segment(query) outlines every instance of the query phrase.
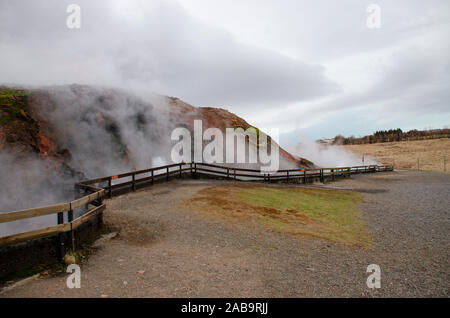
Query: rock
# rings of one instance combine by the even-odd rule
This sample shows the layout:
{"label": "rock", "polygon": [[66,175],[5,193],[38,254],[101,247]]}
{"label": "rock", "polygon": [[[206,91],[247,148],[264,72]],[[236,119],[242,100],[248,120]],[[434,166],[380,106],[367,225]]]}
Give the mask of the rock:
{"label": "rock", "polygon": [[76,263],[76,259],[75,256],[68,254],[67,253],[64,257],[64,261],[66,265],[74,264]]}
{"label": "rock", "polygon": [[40,277],[45,277],[49,275],[49,271],[47,270],[44,271],[40,273]]}

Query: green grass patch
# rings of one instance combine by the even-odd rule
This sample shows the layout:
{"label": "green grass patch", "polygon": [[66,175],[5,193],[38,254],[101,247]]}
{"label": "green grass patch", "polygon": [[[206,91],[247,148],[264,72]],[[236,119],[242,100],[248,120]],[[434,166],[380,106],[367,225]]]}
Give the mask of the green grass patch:
{"label": "green grass patch", "polygon": [[21,116],[20,110],[24,107],[22,102],[25,96],[29,95],[32,92],[22,90],[6,88],[0,88],[0,125],[5,125],[11,121],[15,120]]}
{"label": "green grass patch", "polygon": [[350,245],[355,245],[370,248],[371,240],[369,233],[365,229],[365,223],[358,205],[362,200],[361,194],[355,192],[338,190],[295,188],[288,188],[282,189],[270,187],[243,188],[238,195],[240,200],[253,206],[270,208],[272,212],[259,216],[260,223],[274,230],[294,234],[317,237]]}

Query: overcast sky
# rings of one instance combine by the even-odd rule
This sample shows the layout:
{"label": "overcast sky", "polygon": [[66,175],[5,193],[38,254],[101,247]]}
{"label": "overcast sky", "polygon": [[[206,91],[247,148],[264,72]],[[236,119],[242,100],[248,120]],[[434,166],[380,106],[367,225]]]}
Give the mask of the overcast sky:
{"label": "overcast sky", "polygon": [[[264,0],[168,0],[122,1],[0,0],[0,83],[43,85],[81,83],[144,89],[179,98],[196,106],[208,106],[225,108],[243,117],[251,124],[264,128],[279,128],[283,134],[282,143],[295,143],[300,134],[314,139],[332,137],[339,134],[355,136],[369,134],[376,130],[394,128],[410,129],[439,128],[450,124],[450,1],[393,0],[383,1],[343,0],[338,1]],[[66,26],[67,4],[77,3],[81,9],[81,29],[70,29]],[[368,7],[373,2],[381,8],[381,28],[367,28]]]}

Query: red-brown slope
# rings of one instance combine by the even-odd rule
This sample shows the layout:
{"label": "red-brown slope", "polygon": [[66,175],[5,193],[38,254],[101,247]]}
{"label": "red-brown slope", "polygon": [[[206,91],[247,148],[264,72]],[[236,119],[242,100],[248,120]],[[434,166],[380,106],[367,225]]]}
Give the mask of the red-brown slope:
{"label": "red-brown slope", "polygon": [[[195,107],[184,102],[177,98],[171,97],[169,99],[169,105],[170,117],[179,125],[185,125],[188,129],[193,130],[193,124],[195,119],[202,120],[203,129],[212,128],[218,128],[225,132],[225,128],[235,128],[240,127],[244,129],[244,130],[252,126],[242,118],[224,109],[209,107]],[[292,155],[281,147],[279,147],[280,156],[289,162],[301,168],[308,168],[313,166],[313,163],[303,158],[299,158]]]}
{"label": "red-brown slope", "polygon": [[[0,88],[0,150],[5,149],[13,150],[23,156],[33,153],[53,163],[58,170],[70,170],[72,174],[77,169],[71,169],[69,161],[71,154],[70,146],[63,148],[58,142],[59,135],[55,135],[54,123],[50,122],[38,111],[43,108],[50,109],[55,106],[51,94],[45,90],[21,90],[5,88]],[[202,119],[203,129],[212,128],[218,128],[224,131],[227,127],[248,129],[251,125],[244,120],[224,109],[207,107],[198,108],[188,104],[176,98],[167,98],[170,122],[174,126],[184,126],[192,131],[194,119]],[[280,155],[289,162],[298,167],[304,168],[312,166],[309,161],[295,157],[280,147]],[[105,130],[112,129],[114,118],[97,110],[95,116],[97,125]],[[118,151],[122,151],[119,155],[125,163],[131,156],[127,144],[122,144]],[[111,130],[107,133],[115,134]],[[124,141],[118,139],[119,143]]]}

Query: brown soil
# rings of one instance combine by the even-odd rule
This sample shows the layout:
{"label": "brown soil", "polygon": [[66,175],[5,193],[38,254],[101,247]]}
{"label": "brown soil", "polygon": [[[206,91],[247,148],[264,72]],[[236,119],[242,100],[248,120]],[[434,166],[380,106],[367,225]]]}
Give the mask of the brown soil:
{"label": "brown soil", "polygon": [[194,196],[182,202],[181,205],[186,207],[199,216],[206,219],[220,221],[224,221],[231,225],[250,226],[255,230],[261,227],[260,217],[265,217],[287,224],[292,224],[301,227],[306,227],[319,229],[322,224],[318,221],[310,218],[298,211],[290,209],[286,211],[282,211],[274,208],[254,205],[244,202],[238,198],[239,192],[243,189],[253,189],[261,187],[259,186],[234,184],[229,186],[215,186],[204,189],[200,191]]}

